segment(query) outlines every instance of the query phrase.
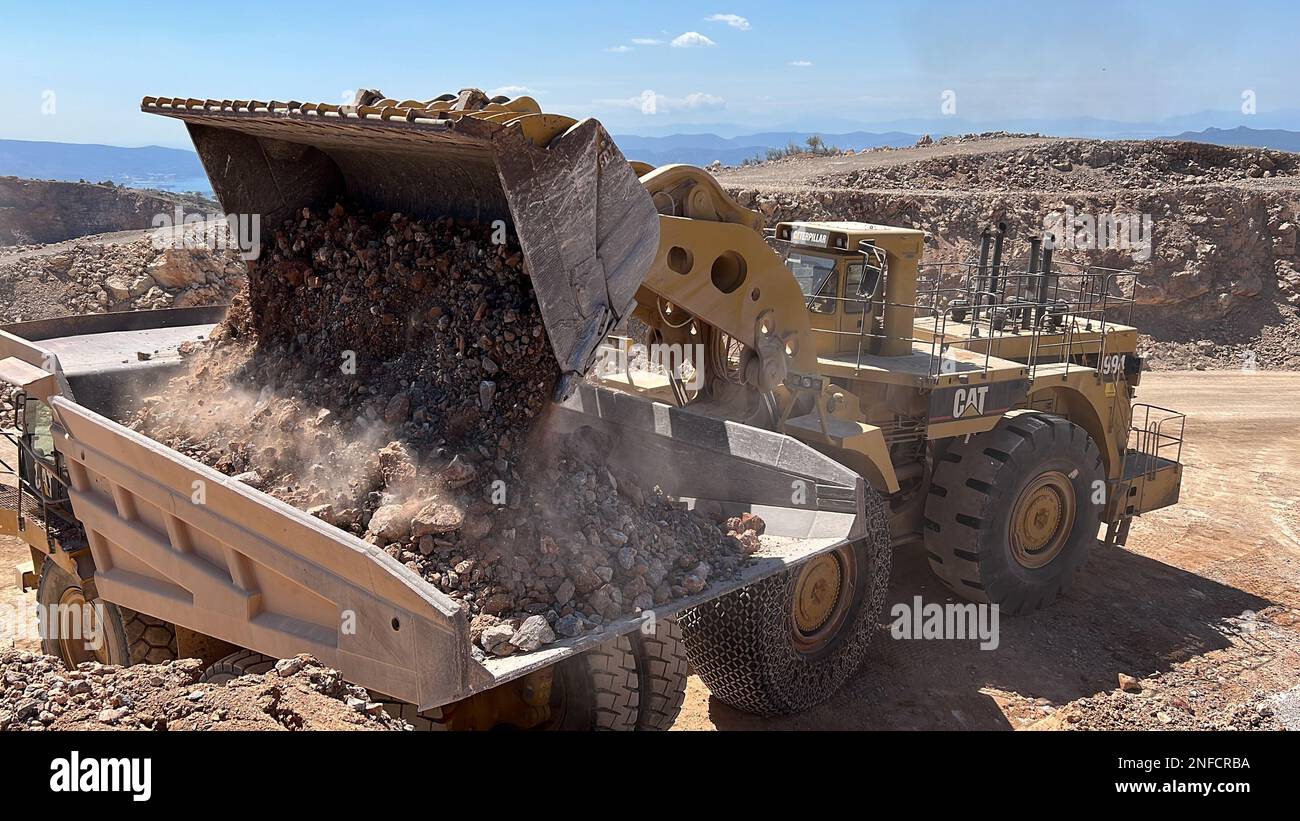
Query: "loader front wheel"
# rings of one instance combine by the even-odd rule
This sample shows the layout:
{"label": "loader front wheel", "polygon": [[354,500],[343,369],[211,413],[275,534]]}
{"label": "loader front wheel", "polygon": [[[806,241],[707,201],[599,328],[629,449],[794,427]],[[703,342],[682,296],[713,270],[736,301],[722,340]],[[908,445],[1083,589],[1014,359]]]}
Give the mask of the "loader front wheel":
{"label": "loader front wheel", "polygon": [[85,661],[124,666],[143,663],[161,663],[178,657],[175,627],[169,623],[100,599],[87,600],[79,580],[48,558],[42,565],[37,594],[42,616],[42,652],[60,658],[70,669]]}
{"label": "loader front wheel", "polygon": [[1100,450],[1085,430],[1064,418],[1040,413],[1021,413],[1004,418],[990,431],[953,444],[937,464],[926,505],[926,549],[932,570],[953,592],[972,601],[996,604],[1009,614],[1026,614],[1054,602],[1070,586],[1096,540],[1105,500],[1096,492],[1105,476]]}
{"label": "loader front wheel", "polygon": [[690,664],[715,697],[734,708],[759,715],[780,715],[803,711],[831,697],[861,665],[881,614],[888,583],[892,556],[888,526],[881,498],[868,492],[865,538],[818,556],[794,568],[689,610],[679,619]]}

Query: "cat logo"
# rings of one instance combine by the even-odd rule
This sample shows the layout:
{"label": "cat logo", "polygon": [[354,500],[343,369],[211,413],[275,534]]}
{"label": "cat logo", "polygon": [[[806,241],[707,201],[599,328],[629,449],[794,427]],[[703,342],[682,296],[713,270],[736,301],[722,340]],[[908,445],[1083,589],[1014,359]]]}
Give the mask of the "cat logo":
{"label": "cat logo", "polygon": [[979,416],[983,415],[989,387],[985,385],[979,387],[959,388],[954,392],[953,411],[952,419],[958,419],[970,416]]}
{"label": "cat logo", "polygon": [[991,384],[944,387],[931,392],[929,400],[929,419],[932,424],[1001,414],[1010,409],[1023,404],[1030,384],[1028,380],[1020,379],[996,382]]}

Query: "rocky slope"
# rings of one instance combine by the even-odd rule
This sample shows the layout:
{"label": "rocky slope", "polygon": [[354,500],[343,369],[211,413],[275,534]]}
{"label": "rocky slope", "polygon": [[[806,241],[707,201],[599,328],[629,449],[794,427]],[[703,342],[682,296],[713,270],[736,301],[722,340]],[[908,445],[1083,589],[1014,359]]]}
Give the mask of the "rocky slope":
{"label": "rocky slope", "polygon": [[152,227],[157,214],[172,215],[178,206],[188,211],[207,213],[218,210],[216,203],[202,198],[154,191],[125,188],[109,183],[80,183],[0,177],[0,246],[55,242],[87,235]]}
{"label": "rocky slope", "polygon": [[1300,155],[1263,149],[1235,148],[1171,141],[1125,141],[1071,140],[1000,134],[947,139],[914,149],[869,151],[851,158],[802,158],[751,168],[722,170],[718,179],[744,204],[762,211],[769,224],[788,219],[842,219],[918,227],[928,231],[924,258],[932,263],[971,260],[983,225],[1005,220],[1013,237],[1023,238],[1058,222],[1061,217],[1150,216],[1149,246],[1134,242],[1089,249],[1086,230],[1076,223],[1076,248],[1057,248],[1056,259],[1138,271],[1136,323],[1150,335],[1143,348],[1156,366],[1300,368],[1300,259],[1297,255],[1297,218],[1300,213]]}
{"label": "rocky slope", "polygon": [[0,312],[8,322],[80,314],[217,304],[223,304],[244,287],[246,267],[236,251],[211,249],[191,231],[181,237],[149,231],[116,233],[45,245],[23,246],[0,253]]}

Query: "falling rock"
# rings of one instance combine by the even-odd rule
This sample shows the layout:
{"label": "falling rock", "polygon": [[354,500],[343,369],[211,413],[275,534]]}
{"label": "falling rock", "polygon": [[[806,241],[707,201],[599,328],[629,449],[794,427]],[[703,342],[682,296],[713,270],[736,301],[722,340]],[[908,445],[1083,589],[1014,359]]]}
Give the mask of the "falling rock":
{"label": "falling rock", "polygon": [[557,637],[543,615],[534,615],[524,620],[520,627],[509,640],[510,644],[525,652],[531,652],[548,643],[555,641]]}
{"label": "falling rock", "polygon": [[404,423],[409,419],[411,401],[409,393],[404,391],[394,395],[387,404],[384,411],[384,420],[390,425],[396,426]]}
{"label": "falling rock", "polygon": [[555,595],[555,605],[562,606],[567,604],[572,600],[576,590],[574,582],[570,579],[566,578],[557,589]]}
{"label": "falling rock", "polygon": [[375,510],[368,525],[368,532],[376,535],[389,542],[403,541],[408,534],[411,522],[409,515],[402,505],[384,505]]}
{"label": "falling rock", "polygon": [[561,636],[569,638],[578,636],[585,632],[586,628],[586,623],[582,617],[577,613],[573,613],[556,619],[554,627],[554,632]]}
{"label": "falling rock", "polygon": [[448,488],[456,488],[466,485],[473,480],[477,472],[473,465],[464,460],[461,456],[457,455],[452,460],[439,474],[440,478]]}
{"label": "falling rock", "polygon": [[411,531],[413,536],[420,537],[428,535],[439,535],[457,530],[462,526],[464,519],[462,514],[454,505],[438,502],[432,502],[421,508],[411,521]]}

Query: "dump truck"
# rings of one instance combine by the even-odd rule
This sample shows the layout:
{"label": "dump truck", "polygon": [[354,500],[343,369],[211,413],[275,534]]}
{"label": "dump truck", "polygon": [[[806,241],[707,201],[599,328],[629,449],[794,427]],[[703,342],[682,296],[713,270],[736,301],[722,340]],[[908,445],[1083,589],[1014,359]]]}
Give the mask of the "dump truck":
{"label": "dump truck", "polygon": [[[893,549],[924,549],[938,576],[960,596],[1022,614],[1049,603],[1066,589],[1105,524],[1107,542],[1122,545],[1132,517],[1176,502],[1181,478],[1181,413],[1132,404],[1141,373],[1134,328],[1120,323],[1126,272],[1062,269],[1034,242],[1024,267],[1001,260],[1005,231],[997,232],[995,254],[961,266],[922,266],[922,231],[854,222],[783,222],[770,230],[699,167],[628,162],[599,123],[544,113],[533,98],[492,98],[472,89],[421,102],[361,91],[353,104],[145,97],[142,110],[184,121],[226,215],[258,215],[268,227],[304,208],[341,201],[423,217],[455,216],[508,225],[519,241],[562,378],[544,425],[559,432],[589,426],[610,434],[613,460],[663,467],[655,482],[685,503],[764,519],[762,544],[737,577],[529,653],[490,659],[471,647],[465,609],[380,549],[124,427],[132,404],[183,366],[177,349],[210,333],[219,311],[200,309],[101,315],[10,325],[0,330],[0,379],[17,388],[15,484],[3,491],[0,528],[25,540],[33,558],[17,575],[46,611],[96,621],[109,640],[93,648],[53,630],[44,646],[70,663],[92,659],[123,664],[182,656],[204,659],[210,682],[268,669],[275,659],[309,651],[416,725],[451,728],[660,729],[672,724],[691,668],[727,704],[762,715],[796,712],[828,698],[861,664],[881,616]],[[627,354],[635,347],[672,352],[669,367],[634,369]]]}

